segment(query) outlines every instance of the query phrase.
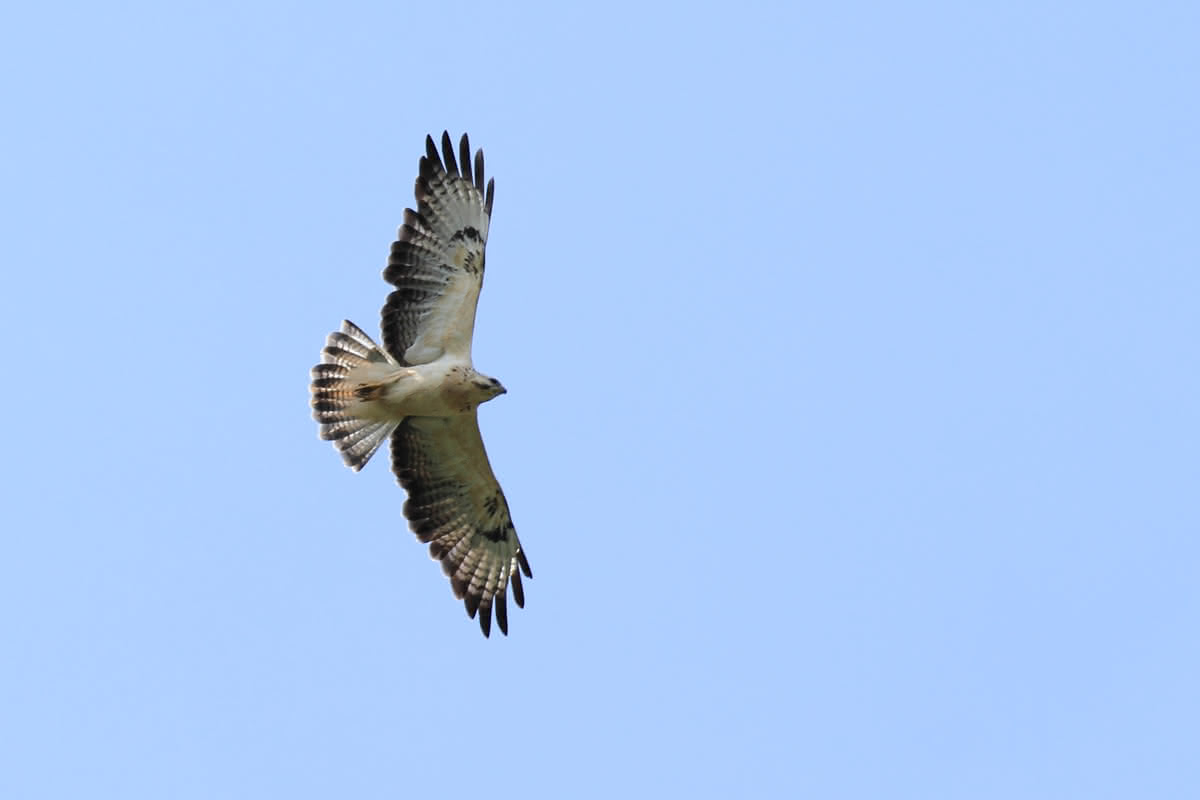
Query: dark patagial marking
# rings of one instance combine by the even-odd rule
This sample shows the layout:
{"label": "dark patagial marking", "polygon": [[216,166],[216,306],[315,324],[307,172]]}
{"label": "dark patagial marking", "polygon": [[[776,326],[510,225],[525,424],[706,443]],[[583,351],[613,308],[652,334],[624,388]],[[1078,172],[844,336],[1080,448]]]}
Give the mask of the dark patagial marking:
{"label": "dark patagial marking", "polygon": [[482,242],[482,237],[480,231],[471,225],[455,232],[451,237],[451,241],[462,241],[466,239],[470,239],[477,242]]}
{"label": "dark patagial marking", "polygon": [[514,529],[510,522],[489,530],[480,530],[480,534],[488,540],[494,543],[504,541],[508,538],[508,532]]}
{"label": "dark patagial marking", "polygon": [[485,510],[489,516],[494,516],[497,514],[499,507],[499,496],[494,494],[484,501],[484,506]]}

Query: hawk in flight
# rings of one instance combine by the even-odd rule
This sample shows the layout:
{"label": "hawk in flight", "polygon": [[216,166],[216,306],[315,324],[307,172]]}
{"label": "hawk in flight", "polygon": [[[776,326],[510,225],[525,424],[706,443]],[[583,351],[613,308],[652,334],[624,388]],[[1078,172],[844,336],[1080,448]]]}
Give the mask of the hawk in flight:
{"label": "hawk in flight", "polygon": [[329,334],[320,363],[311,370],[312,405],[322,439],[331,440],[348,467],[358,472],[385,440],[390,439],[393,471],[408,495],[403,511],[413,531],[441,564],[456,597],[464,600],[468,616],[478,616],[483,635],[490,635],[493,609],[500,631],[507,635],[507,593],[510,580],[516,605],[524,607],[521,574],[533,576],[516,534],[506,499],[489,464],[478,425],[477,406],[505,392],[500,382],[473,369],[471,347],[476,307],[484,275],[485,251],[494,194],[494,180],[484,181],[483,151],[471,152],[467,135],[462,135],[457,155],[448,133],[443,133],[440,152],[428,136],[415,187],[417,210],[407,209],[382,277],[395,287],[382,309],[382,349],[355,324],[344,320],[341,330]]}

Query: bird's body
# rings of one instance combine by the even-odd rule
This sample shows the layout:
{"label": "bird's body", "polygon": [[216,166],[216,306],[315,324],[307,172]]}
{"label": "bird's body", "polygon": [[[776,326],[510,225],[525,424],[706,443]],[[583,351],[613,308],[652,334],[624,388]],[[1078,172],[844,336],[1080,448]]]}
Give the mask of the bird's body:
{"label": "bird's body", "polygon": [[392,366],[388,368],[371,365],[358,374],[351,373],[350,380],[356,384],[355,396],[358,403],[354,412],[357,417],[384,422],[399,422],[410,416],[447,417],[471,412],[481,404],[504,392],[496,380],[482,375],[470,366],[452,358],[443,358],[432,363],[409,367]]}
{"label": "bird's body", "polygon": [[322,438],[332,440],[350,468],[360,470],[384,441],[391,439],[393,469],[409,496],[403,511],[419,540],[429,543],[431,556],[440,560],[455,593],[488,636],[494,607],[498,626],[507,634],[506,598],[510,580],[519,607],[524,601],[521,574],[532,575],[512,523],[506,500],[492,472],[478,429],[477,406],[505,392],[499,381],[476,372],[470,359],[475,310],[482,282],[494,187],[490,180],[484,189],[482,151],[475,153],[473,169],[468,137],[460,142],[461,171],[448,134],[442,134],[442,156],[429,137],[416,184],[417,210],[407,209],[383,277],[395,286],[383,309],[383,348],[350,321],[328,337],[321,363],[312,369],[312,404]]}

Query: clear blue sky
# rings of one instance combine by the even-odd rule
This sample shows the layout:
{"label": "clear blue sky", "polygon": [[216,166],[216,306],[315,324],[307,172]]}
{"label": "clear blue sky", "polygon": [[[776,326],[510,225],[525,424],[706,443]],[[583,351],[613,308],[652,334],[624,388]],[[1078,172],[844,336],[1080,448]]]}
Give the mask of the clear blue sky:
{"label": "clear blue sky", "polygon": [[[1200,14],[1195,3],[662,4],[23,4],[0,25],[5,333],[8,344],[0,602],[0,797],[140,799],[481,797],[1180,798],[1200,796],[1200,509],[1200,111]],[[383,458],[356,476],[316,434],[306,384],[325,335],[346,316],[374,332],[387,288],[379,274],[411,190],[425,133],[470,131],[498,185],[474,360],[510,390],[480,412],[486,441],[534,570],[525,609],[510,611],[510,636],[484,640],[400,516],[403,495]]]}

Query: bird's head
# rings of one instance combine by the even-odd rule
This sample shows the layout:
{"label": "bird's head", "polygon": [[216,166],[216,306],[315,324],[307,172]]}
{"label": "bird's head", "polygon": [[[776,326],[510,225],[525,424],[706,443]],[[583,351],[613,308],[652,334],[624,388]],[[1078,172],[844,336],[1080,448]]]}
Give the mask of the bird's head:
{"label": "bird's head", "polygon": [[505,394],[507,390],[504,387],[497,379],[484,375],[476,373],[472,380],[473,386],[484,396],[480,402],[484,402],[502,394]]}

